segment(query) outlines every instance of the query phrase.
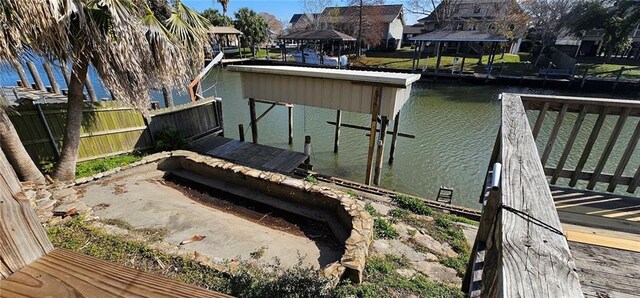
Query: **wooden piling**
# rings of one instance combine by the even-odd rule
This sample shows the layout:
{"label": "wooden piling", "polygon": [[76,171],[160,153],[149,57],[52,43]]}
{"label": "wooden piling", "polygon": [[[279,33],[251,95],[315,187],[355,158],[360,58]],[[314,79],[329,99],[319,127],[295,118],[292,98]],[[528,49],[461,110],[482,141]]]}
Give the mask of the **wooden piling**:
{"label": "wooden piling", "polygon": [[307,170],[310,170],[311,168],[310,159],[311,153],[312,155],[311,148],[311,138],[308,134],[306,137],[305,135],[304,150],[304,154],[308,156],[304,163]]}
{"label": "wooden piling", "polygon": [[61,94],[61,89],[57,81],[56,80],[54,75],[50,64],[49,61],[45,60],[43,64],[43,67],[46,73],[51,86],[53,88],[53,92],[57,94]]}
{"label": "wooden piling", "polygon": [[288,120],[289,118],[288,125],[288,144],[291,145],[293,144],[293,106],[287,106],[288,110]]}
{"label": "wooden piling", "polygon": [[613,84],[612,89],[613,90],[615,90],[616,89],[618,84],[619,84],[620,79],[625,70],[625,67],[621,67],[617,75],[616,80]]}
{"label": "wooden piling", "polygon": [[400,113],[399,111],[396,115],[394,122],[394,125],[392,138],[390,151],[389,164],[392,164],[394,160],[395,150],[396,145],[397,141],[399,126]]}
{"label": "wooden piling", "polygon": [[337,110],[336,117],[336,124],[334,140],[334,153],[338,153],[339,149],[339,139],[340,135],[341,119],[341,110]]}
{"label": "wooden piling", "polygon": [[376,86],[373,93],[371,111],[371,121],[369,141],[369,146],[367,160],[367,164],[365,180],[365,185],[371,185],[372,171],[373,161],[375,146],[375,139],[377,128],[377,121],[380,110],[382,87]]}
{"label": "wooden piling", "polygon": [[11,63],[14,68],[19,76],[22,87],[29,88],[30,84],[30,83],[22,66],[19,62],[13,61],[11,61]]}
{"label": "wooden piling", "polygon": [[250,118],[250,123],[252,134],[252,142],[257,145],[258,141],[257,120],[256,117],[256,106],[255,99],[253,98],[249,98]]}
{"label": "wooden piling", "polygon": [[382,162],[384,151],[384,145],[386,133],[385,132],[388,124],[388,120],[386,116],[381,116],[381,126],[377,151],[376,162],[376,166],[374,176],[374,184],[379,186],[381,177],[382,167]]}
{"label": "wooden piling", "polygon": [[244,129],[243,124],[239,124],[238,129],[239,127],[239,137],[240,141],[244,142],[245,140]]}
{"label": "wooden piling", "polygon": [[36,88],[34,89],[40,89],[38,90],[46,91],[45,85],[43,83],[37,69],[35,64],[31,61],[27,61],[27,65],[30,72],[34,81]]}

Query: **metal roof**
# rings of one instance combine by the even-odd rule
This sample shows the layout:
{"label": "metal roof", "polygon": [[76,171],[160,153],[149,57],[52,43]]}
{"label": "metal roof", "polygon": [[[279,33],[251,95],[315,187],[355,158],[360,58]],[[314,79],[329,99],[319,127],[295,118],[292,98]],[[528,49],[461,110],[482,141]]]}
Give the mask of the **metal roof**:
{"label": "metal roof", "polygon": [[413,82],[419,80],[420,74],[396,73],[317,68],[286,66],[258,66],[230,65],[227,70],[240,72],[244,98],[254,98],[274,102],[281,102],[360,113],[371,113],[373,95],[377,86],[382,88],[380,108],[380,115],[387,116],[392,120],[409,98]]}
{"label": "metal roof", "polygon": [[416,36],[409,40],[416,41],[433,41],[456,42],[460,41],[473,42],[504,42],[509,40],[504,37],[485,32],[479,31],[451,30],[439,30],[430,32]]}
{"label": "metal roof", "polygon": [[351,41],[355,41],[356,38],[335,30],[305,30],[291,33],[278,38],[280,39],[303,40],[332,40]]}
{"label": "metal roof", "polygon": [[208,33],[213,34],[232,34],[243,35],[243,33],[235,28],[231,27],[213,26],[209,28]]}

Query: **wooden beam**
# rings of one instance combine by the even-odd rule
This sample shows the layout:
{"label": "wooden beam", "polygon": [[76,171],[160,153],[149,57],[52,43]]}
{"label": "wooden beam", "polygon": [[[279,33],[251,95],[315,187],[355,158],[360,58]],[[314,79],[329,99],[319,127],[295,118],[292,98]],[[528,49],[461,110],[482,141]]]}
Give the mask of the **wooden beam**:
{"label": "wooden beam", "polygon": [[438,72],[439,74],[440,65],[441,61],[442,53],[443,42],[438,42],[437,47],[437,59],[435,69],[435,76],[437,79]]}
{"label": "wooden beam", "polygon": [[554,185],[559,177],[560,172],[561,172],[572,149],[574,143],[580,130],[582,124],[586,116],[587,105],[583,105],[581,111],[577,117],[573,127],[566,145],[556,167],[556,169],[551,179],[550,183]]}
{"label": "wooden beam", "polygon": [[580,174],[581,174],[594,146],[597,139],[600,131],[607,116],[609,111],[609,107],[604,106],[601,111],[593,127],[589,138],[586,144],[582,154],[576,166],[574,174],[569,183],[569,186],[574,187],[579,179]]}
{"label": "wooden beam", "polygon": [[38,71],[35,64],[31,61],[27,61],[27,65],[36,86],[36,89],[38,89],[42,91],[46,91],[46,89],[42,81]]}
{"label": "wooden beam", "polygon": [[398,112],[394,120],[394,126],[392,136],[391,146],[390,151],[389,164],[393,164],[395,154],[395,150],[397,142],[398,133],[400,116],[400,112]]}
{"label": "wooden beam", "polygon": [[54,75],[50,64],[48,60],[43,61],[43,67],[46,73],[50,83],[53,89],[56,94],[61,94],[61,89]]}
{"label": "wooden beam", "polygon": [[339,141],[340,135],[341,119],[342,119],[340,110],[338,110],[337,109],[335,126],[336,125],[334,137],[334,153],[338,153],[339,149]]}
{"label": "wooden beam", "polygon": [[384,151],[384,146],[386,133],[381,133],[386,131],[387,126],[389,121],[386,116],[381,116],[381,127],[379,135],[379,142],[377,150],[376,161],[374,176],[374,185],[380,185],[380,180],[382,169],[382,162]]}
{"label": "wooden beam", "polygon": [[90,75],[91,74],[87,73],[87,77],[85,79],[85,87],[88,95],[91,102],[95,102],[94,103],[98,101],[98,99],[96,95],[95,90],[92,83],[90,79]]}
{"label": "wooden beam", "polygon": [[483,289],[492,289],[490,293],[482,293],[490,296],[494,294],[504,297],[583,297],[576,266],[571,256],[569,249],[540,160],[537,149],[525,111],[519,96],[505,93],[502,100],[502,170],[501,189],[502,203],[497,221],[499,226],[491,240],[499,247],[496,255],[488,251],[484,264],[497,266],[496,283],[489,281]]}
{"label": "wooden beam", "polygon": [[365,180],[365,185],[371,185],[372,172],[374,152],[375,148],[375,138],[377,130],[377,121],[380,110],[382,91],[382,87],[375,87],[372,95],[371,116],[371,121],[369,141],[369,146],[367,160],[367,164]]}
{"label": "wooden beam", "polygon": [[249,98],[250,118],[250,125],[252,133],[252,142],[255,144],[259,143],[258,142],[258,134],[257,127],[256,110],[255,99],[251,98]]}
{"label": "wooden beam", "polygon": [[[48,240],[47,235],[30,204],[28,199],[22,191],[21,185],[13,168],[8,161],[1,149],[0,152],[0,280],[5,279],[25,266],[29,265],[44,255],[53,250],[53,246]],[[0,296],[3,296],[4,287],[0,292]]]}
{"label": "wooden beam", "polygon": [[627,192],[632,193],[634,193],[637,188],[640,184],[640,168],[639,166],[632,180],[629,184],[629,186],[627,190]]}
{"label": "wooden beam", "polygon": [[607,144],[597,165],[594,171],[594,174],[588,184],[586,189],[592,190],[595,186],[597,182],[599,176],[602,172],[611,153],[615,145],[628,116],[630,108],[626,108],[623,112],[619,117],[609,139]]}
{"label": "wooden beam", "polygon": [[543,153],[541,160],[543,166],[545,165],[550,155],[556,140],[558,134],[567,111],[568,104],[564,104],[561,111],[557,116],[553,127]]}
{"label": "wooden beam", "polygon": [[619,180],[628,164],[631,157],[634,152],[640,138],[640,121],[639,121],[629,142],[618,165],[614,174],[611,182],[608,187],[607,192],[614,192]]}
{"label": "wooden beam", "polygon": [[[371,130],[369,129],[371,128],[358,125],[346,123],[341,123],[341,127],[345,127],[355,129],[367,131]],[[416,137],[415,135],[404,133],[398,132],[398,137],[402,137],[411,139],[415,139]],[[337,123],[333,121],[326,121],[328,124],[333,125],[337,125]],[[385,133],[389,134],[393,134],[393,131],[388,131]],[[380,129],[376,129],[376,133],[378,133]],[[367,136],[369,136],[369,133],[367,133]]]}
{"label": "wooden beam", "polygon": [[256,121],[256,124],[258,122],[269,112],[276,106],[276,104],[272,104],[269,108],[262,113],[255,121]]}

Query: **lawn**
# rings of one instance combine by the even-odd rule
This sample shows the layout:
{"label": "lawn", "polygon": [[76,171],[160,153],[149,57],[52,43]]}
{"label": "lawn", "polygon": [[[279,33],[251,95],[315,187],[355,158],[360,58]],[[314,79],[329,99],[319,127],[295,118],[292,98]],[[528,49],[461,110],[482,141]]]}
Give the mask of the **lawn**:
{"label": "lawn", "polygon": [[585,63],[579,65],[576,70],[575,75],[582,76],[586,67],[589,67],[588,73],[590,76],[603,77],[617,77],[620,69],[624,67],[626,69],[632,69],[630,70],[625,70],[621,77],[623,78],[636,79],[640,79],[640,67],[638,66],[627,65],[617,64],[605,64]]}

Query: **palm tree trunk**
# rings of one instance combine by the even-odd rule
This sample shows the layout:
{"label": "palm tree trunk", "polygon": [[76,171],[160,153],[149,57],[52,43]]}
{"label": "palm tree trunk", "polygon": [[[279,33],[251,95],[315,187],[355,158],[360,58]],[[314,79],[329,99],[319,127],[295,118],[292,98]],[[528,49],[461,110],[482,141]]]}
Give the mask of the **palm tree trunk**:
{"label": "palm tree trunk", "polygon": [[0,146],[10,163],[22,181],[31,181],[38,184],[44,184],[46,181],[43,175],[36,166],[24,147],[19,137],[4,108],[0,106]]}
{"label": "palm tree trunk", "polygon": [[59,159],[54,171],[53,177],[61,181],[70,181],[75,179],[75,169],[78,155],[80,139],[80,132],[82,121],[83,100],[84,98],[83,90],[87,76],[88,65],[89,63],[88,58],[79,58],[73,65],[69,87],[67,112],[65,134],[63,140],[63,144]]}
{"label": "palm tree trunk", "polygon": [[165,107],[173,107],[174,105],[173,95],[171,90],[163,86],[162,91],[165,103]]}

